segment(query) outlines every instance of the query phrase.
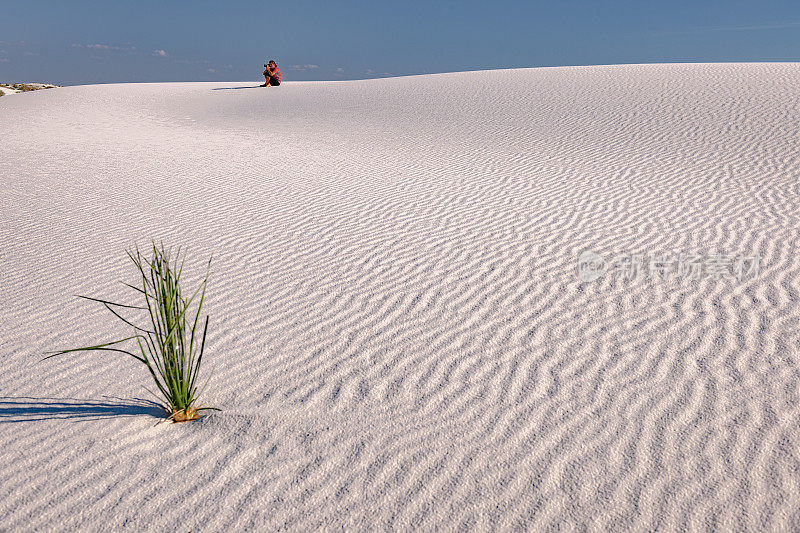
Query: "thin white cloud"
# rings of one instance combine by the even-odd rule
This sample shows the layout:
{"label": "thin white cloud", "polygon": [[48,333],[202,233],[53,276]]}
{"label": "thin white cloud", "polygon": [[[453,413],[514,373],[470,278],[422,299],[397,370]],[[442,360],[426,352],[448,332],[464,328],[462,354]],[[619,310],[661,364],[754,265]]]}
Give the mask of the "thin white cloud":
{"label": "thin white cloud", "polygon": [[[213,64],[209,59],[188,59],[175,57],[171,55],[164,49],[157,49],[150,51],[139,49],[129,43],[125,43],[118,45],[99,43],[84,44],[80,43],[73,43],[69,46],[76,49],[83,49],[87,50],[91,53],[90,58],[95,60],[108,59],[111,52],[125,52],[132,55],[139,56],[148,56],[158,58],[177,64],[192,65],[196,67],[202,67],[202,71],[213,73],[220,73],[226,70],[234,70],[233,65],[226,65],[222,66]],[[309,69],[318,67],[315,65],[299,65]]]}
{"label": "thin white cloud", "polygon": [[112,45],[101,43],[94,43],[86,44],[74,43],[70,45],[73,48],[84,48],[93,50],[116,51],[122,51],[133,52],[137,50],[134,46],[120,45]]}
{"label": "thin white cloud", "polygon": [[302,71],[315,70],[319,68],[319,66],[314,64],[294,64],[296,65],[292,65],[288,68],[291,70],[298,71]]}
{"label": "thin white cloud", "polygon": [[343,68],[339,67],[338,67],[334,70],[338,73],[343,73],[346,71]]}
{"label": "thin white cloud", "polygon": [[10,63],[11,61],[7,58],[0,58],[0,63]]}

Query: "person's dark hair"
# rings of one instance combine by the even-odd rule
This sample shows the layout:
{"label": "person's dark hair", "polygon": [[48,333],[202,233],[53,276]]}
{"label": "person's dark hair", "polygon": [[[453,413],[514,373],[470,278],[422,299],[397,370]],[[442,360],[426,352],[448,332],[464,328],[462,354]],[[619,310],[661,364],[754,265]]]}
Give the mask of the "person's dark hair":
{"label": "person's dark hair", "polygon": [[277,63],[273,60],[269,60],[268,63],[269,64],[275,64],[277,67]]}

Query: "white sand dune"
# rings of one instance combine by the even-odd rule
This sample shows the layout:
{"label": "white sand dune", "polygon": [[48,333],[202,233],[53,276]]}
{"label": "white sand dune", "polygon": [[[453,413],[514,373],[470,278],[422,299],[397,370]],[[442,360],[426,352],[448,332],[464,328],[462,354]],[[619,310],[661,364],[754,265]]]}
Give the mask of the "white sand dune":
{"label": "white sand dune", "polygon": [[[550,68],[448,74],[349,82],[289,82],[277,89],[243,88],[256,83],[131,84],[69,87],[0,100],[0,449],[0,530],[297,530],[324,529],[737,530],[800,529],[800,106],[800,64],[709,64]],[[152,238],[189,246],[194,281],[211,251],[215,254],[207,304],[211,317],[206,368],[216,370],[204,400],[224,410],[193,424],[157,424],[152,408],[141,402],[147,372],[122,356],[86,354],[39,362],[42,351],[110,339],[129,333],[102,309],[75,298],[75,293],[125,299],[128,293],[116,280],[136,280],[123,250]],[[674,254],[761,256],[760,273],[737,278],[623,278],[616,269],[586,284],[578,278],[578,256],[588,249],[607,259],[625,253]]]}

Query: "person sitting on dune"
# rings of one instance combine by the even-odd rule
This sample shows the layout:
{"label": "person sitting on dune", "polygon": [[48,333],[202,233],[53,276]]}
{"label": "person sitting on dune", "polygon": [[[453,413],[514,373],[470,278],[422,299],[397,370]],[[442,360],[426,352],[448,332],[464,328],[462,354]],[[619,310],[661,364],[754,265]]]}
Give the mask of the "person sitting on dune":
{"label": "person sitting on dune", "polygon": [[272,86],[279,86],[281,82],[281,74],[274,60],[270,60],[265,66],[264,74],[266,82],[261,86],[265,87]]}

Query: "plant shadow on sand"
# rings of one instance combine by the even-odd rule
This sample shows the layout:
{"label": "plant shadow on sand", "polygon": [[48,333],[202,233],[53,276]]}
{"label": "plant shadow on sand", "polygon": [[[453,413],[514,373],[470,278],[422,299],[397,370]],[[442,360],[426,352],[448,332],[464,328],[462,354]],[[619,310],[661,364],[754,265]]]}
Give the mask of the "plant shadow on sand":
{"label": "plant shadow on sand", "polygon": [[261,88],[265,88],[261,85],[258,85],[254,86],[249,86],[231,87],[213,88],[212,90],[218,91],[219,90],[237,90],[242,89]]}
{"label": "plant shadow on sand", "polygon": [[155,402],[137,398],[131,399],[109,398],[105,401],[65,398],[2,397],[1,397],[0,398],[0,423],[21,422],[28,422],[55,419],[97,420],[115,417],[140,416],[149,416],[155,418],[164,418],[164,408]]}

